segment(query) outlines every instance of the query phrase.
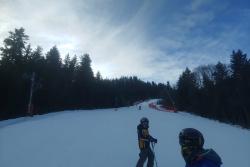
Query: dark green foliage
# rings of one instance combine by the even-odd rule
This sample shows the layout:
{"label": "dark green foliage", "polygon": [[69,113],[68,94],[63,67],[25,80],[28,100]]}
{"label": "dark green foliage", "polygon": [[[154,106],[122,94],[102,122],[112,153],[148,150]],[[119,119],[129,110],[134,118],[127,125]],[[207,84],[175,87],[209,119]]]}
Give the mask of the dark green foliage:
{"label": "dark green foliage", "polygon": [[1,47],[0,49],[2,53],[1,54],[1,65],[10,67],[21,68],[23,63],[24,59],[25,46],[26,42],[29,38],[28,36],[24,34],[24,31],[26,31],[22,28],[18,29],[15,29],[15,32],[9,32],[10,36],[9,37],[4,39],[3,44],[4,42],[4,47]]}
{"label": "dark green foliage", "polygon": [[[22,78],[24,68],[23,64],[25,59],[24,60],[25,50],[25,44],[29,37],[24,34],[24,28],[19,29],[15,29],[15,32],[9,32],[10,36],[3,41],[4,47],[0,48],[1,53],[0,70],[0,75],[1,73],[0,80],[0,98],[1,102],[0,109],[2,113],[9,117],[17,117],[23,115],[25,109],[26,109],[27,105],[21,105],[27,98],[27,94],[22,87],[24,82]],[[16,101],[20,101],[17,104]]]}
{"label": "dark green foliage", "polygon": [[19,29],[15,29],[15,32],[10,32],[10,36],[3,41],[4,45],[1,49],[0,70],[0,98],[1,102],[0,109],[0,120],[19,117],[27,115],[29,98],[30,96],[31,81],[27,78],[23,78],[24,73],[31,75],[34,71],[36,75],[35,82],[36,84],[39,80],[42,84],[44,89],[39,89],[33,92],[32,104],[34,104],[34,114],[41,114],[64,110],[90,109],[105,108],[115,108],[117,103],[118,108],[119,107],[131,105],[136,101],[150,98],[157,98],[157,94],[164,87],[161,85],[157,85],[153,82],[151,83],[142,81],[135,76],[131,77],[122,77],[119,79],[103,79],[100,72],[99,72],[94,76],[91,66],[92,62],[89,55],[87,54],[82,55],[78,61],[76,55],[71,59],[69,53],[62,62],[60,53],[56,46],[52,47],[44,56],[42,52],[44,50],[39,46],[33,50],[32,49],[30,44],[26,45],[28,37],[24,32],[23,28]]}
{"label": "dark green foliage", "polygon": [[30,44],[26,45],[29,38],[25,33],[23,27],[12,32],[9,32],[10,36],[3,41],[4,47],[0,47],[0,99],[1,103],[0,108],[0,120],[19,117],[27,115],[31,81],[23,78],[23,73],[31,74],[36,72],[36,83],[40,80],[44,89],[39,89],[33,93],[34,114],[41,114],[63,110],[94,109],[122,107],[132,105],[135,101],[157,98],[163,99],[164,104],[170,106],[175,106],[180,110],[223,122],[241,126],[246,128],[250,128],[250,61],[244,53],[240,50],[232,52],[230,64],[226,65],[219,62],[215,65],[202,65],[194,69],[193,73],[188,67],[180,76],[176,84],[171,87],[168,81],[166,85],[161,83],[157,84],[153,82],[143,82],[138,77],[134,76],[127,77],[123,76],[118,79],[104,79],[99,71],[94,75],[91,65],[92,61],[88,54],[84,54],[77,59],[76,54],[72,59],[68,53],[63,61],[59,51],[56,46],[52,47],[44,56],[42,47],[38,46],[33,51]]}
{"label": "dark green foliage", "polygon": [[179,98],[177,102],[178,102],[178,106],[179,110],[189,111],[190,109],[191,103],[193,103],[192,98],[197,97],[197,86],[194,74],[187,68],[186,69],[179,78],[178,82],[177,83],[177,88],[178,86],[177,93]]}
{"label": "dark green foliage", "polygon": [[227,66],[226,65],[219,62],[214,66],[212,77],[213,75],[213,79],[215,83],[215,84],[219,84],[224,81],[224,80],[229,78],[229,70]]}
{"label": "dark green foliage", "polygon": [[231,65],[226,65],[219,62],[216,65],[200,66],[194,69],[194,72],[192,72],[187,68],[180,77],[177,83],[177,89],[176,89],[178,96],[178,109],[183,110],[205,117],[228,123],[235,125],[239,125],[246,128],[250,128],[250,76],[249,59],[247,59],[247,55],[242,53],[239,49],[238,52],[233,51],[231,58]]}
{"label": "dark green foliage", "polygon": [[244,54],[243,54],[241,50],[238,50],[238,52],[233,51],[231,56],[230,65],[231,69],[232,77],[233,78],[241,80],[245,77],[244,76],[247,72],[245,67],[248,65],[249,61],[248,61],[246,56],[248,55]]}

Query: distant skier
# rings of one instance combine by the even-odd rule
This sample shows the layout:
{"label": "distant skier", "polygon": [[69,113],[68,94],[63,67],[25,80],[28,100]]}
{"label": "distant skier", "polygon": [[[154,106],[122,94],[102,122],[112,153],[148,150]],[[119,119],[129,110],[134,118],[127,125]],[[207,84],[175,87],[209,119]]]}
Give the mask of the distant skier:
{"label": "distant skier", "polygon": [[222,163],[221,159],[217,153],[212,149],[205,149],[203,148],[204,140],[202,133],[195,129],[191,128],[187,128],[182,130],[179,134],[179,143],[181,146],[181,152],[184,159],[186,163],[185,167],[220,167]]}
{"label": "distant skier", "polygon": [[139,159],[137,163],[136,167],[143,167],[144,163],[148,158],[147,167],[153,167],[154,165],[154,154],[151,149],[150,146],[150,142],[152,142],[157,143],[157,139],[155,139],[150,135],[148,130],[149,126],[149,121],[146,117],[142,117],[144,118],[141,118],[140,123],[137,127],[138,138],[138,142],[140,150]]}
{"label": "distant skier", "polygon": [[141,110],[141,106],[139,106],[139,110]]}

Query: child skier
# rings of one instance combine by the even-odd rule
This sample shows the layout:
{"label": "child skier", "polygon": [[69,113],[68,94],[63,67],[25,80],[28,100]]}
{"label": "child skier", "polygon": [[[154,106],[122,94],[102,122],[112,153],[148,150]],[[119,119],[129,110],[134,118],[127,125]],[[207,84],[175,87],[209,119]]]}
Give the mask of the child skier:
{"label": "child skier", "polygon": [[136,167],[143,167],[144,163],[148,158],[147,167],[153,167],[154,163],[154,154],[151,149],[150,146],[150,142],[152,142],[157,143],[157,139],[155,139],[150,135],[148,130],[149,126],[149,121],[146,117],[142,117],[144,118],[141,118],[140,123],[137,127],[138,138],[138,142],[140,150],[139,159],[137,163]]}
{"label": "child skier", "polygon": [[179,143],[181,146],[181,152],[184,159],[186,163],[186,167],[220,167],[222,163],[221,159],[217,153],[212,149],[205,149],[203,148],[204,140],[203,135],[198,130],[191,128],[187,128],[182,130],[179,134]]}

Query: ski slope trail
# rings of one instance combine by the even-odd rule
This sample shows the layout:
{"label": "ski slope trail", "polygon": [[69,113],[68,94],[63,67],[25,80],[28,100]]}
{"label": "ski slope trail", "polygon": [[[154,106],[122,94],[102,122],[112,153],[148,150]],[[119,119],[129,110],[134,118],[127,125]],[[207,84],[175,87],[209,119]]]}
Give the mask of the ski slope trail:
{"label": "ski slope trail", "polygon": [[158,167],[171,167],[184,166],[184,162],[180,152],[180,147],[178,141],[178,134],[184,128],[190,127],[195,128],[203,133],[205,140],[204,148],[213,148],[222,158],[223,166],[228,167],[234,167],[238,166],[245,167],[250,166],[250,131],[196,116],[183,112],[176,113],[159,111],[154,109],[149,108],[148,104],[156,101],[155,100],[141,103],[141,110],[137,110],[139,105],[121,108],[115,111],[115,109],[83,110],[58,112],[42,115],[37,115],[33,117],[13,119],[0,122],[0,166],[3,167],[99,167],[134,167],[139,159],[139,151],[137,137],[137,126],[142,117],[147,117],[149,120],[149,131],[152,136],[159,140],[154,149],[157,161]]}

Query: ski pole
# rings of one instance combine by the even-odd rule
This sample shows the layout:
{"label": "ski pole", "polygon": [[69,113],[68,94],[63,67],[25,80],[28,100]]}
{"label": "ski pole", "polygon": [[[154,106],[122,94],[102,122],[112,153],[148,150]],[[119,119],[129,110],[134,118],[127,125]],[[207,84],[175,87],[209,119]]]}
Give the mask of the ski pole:
{"label": "ski pole", "polygon": [[154,159],[156,163],[156,167],[158,167],[155,154],[154,149],[154,147],[155,143],[151,142],[152,147],[153,149],[152,150],[154,155]]}

